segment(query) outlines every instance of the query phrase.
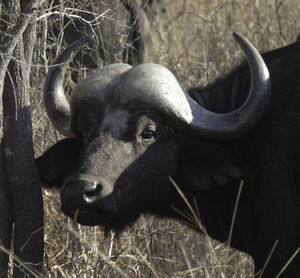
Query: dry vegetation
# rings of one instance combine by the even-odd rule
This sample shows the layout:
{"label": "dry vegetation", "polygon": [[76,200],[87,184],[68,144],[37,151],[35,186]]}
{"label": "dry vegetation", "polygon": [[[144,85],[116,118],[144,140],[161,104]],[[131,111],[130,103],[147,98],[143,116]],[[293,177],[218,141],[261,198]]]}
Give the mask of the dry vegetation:
{"label": "dry vegetation", "polygon": [[[175,221],[146,216],[142,217],[134,226],[127,229],[117,238],[113,233],[106,236],[100,227],[85,227],[74,224],[61,214],[59,200],[59,193],[45,189],[44,193],[46,258],[45,265],[46,277],[254,277],[252,261],[250,257],[228,248],[226,245],[211,241],[207,236],[201,236],[189,228]],[[231,35],[234,30],[248,37],[262,51],[278,48],[294,41],[300,32],[300,0],[163,0],[166,10],[164,14],[154,10],[149,23],[151,38],[147,60],[165,65],[174,72],[186,87],[204,85],[231,69],[241,58],[241,53]],[[32,98],[35,150],[37,155],[41,154],[47,147],[59,139],[59,135],[53,131],[46,118],[41,98],[41,85],[48,65],[52,60],[50,49],[60,51],[62,34],[54,34],[49,31],[54,23],[63,26],[64,17],[58,14],[48,15],[47,4],[40,11],[38,23],[40,27],[38,34],[38,45],[35,55],[35,73],[32,77]],[[64,1],[61,0],[61,8],[71,18],[76,16],[76,10],[64,10]],[[114,12],[105,14],[113,20]],[[85,74],[85,70],[80,69],[81,76]],[[74,86],[69,78],[69,86]]]}

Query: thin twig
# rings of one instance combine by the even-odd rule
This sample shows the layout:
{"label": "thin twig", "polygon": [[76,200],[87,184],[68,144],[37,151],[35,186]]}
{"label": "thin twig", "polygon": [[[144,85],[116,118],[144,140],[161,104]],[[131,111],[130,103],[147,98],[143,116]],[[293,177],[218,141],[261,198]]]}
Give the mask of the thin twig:
{"label": "thin twig", "polygon": [[261,278],[271,258],[274,252],[276,247],[277,247],[278,241],[279,240],[276,240],[273,245],[271,250],[263,267],[258,278]]}
{"label": "thin twig", "polygon": [[235,205],[232,218],[230,229],[228,239],[228,246],[229,248],[231,243],[233,230],[236,217],[237,210],[240,197],[244,181],[242,180],[239,187],[238,193],[236,199]]}
{"label": "thin twig", "polygon": [[185,250],[182,244],[182,242],[180,239],[179,243],[185,259],[188,266],[188,268],[192,278],[193,278],[195,277],[193,273],[192,267],[187,255]]}
{"label": "thin twig", "polygon": [[284,272],[289,265],[297,255],[300,251],[300,247],[298,247],[298,248],[295,252],[287,262],[281,270],[276,276],[275,278],[279,278],[283,272]]}
{"label": "thin twig", "polygon": [[172,184],[173,184],[180,195],[190,210],[193,216],[195,222],[198,226],[201,231],[204,232],[205,230],[199,218],[198,218],[196,213],[187,199],[179,187],[173,179],[173,178],[169,176],[169,178]]}

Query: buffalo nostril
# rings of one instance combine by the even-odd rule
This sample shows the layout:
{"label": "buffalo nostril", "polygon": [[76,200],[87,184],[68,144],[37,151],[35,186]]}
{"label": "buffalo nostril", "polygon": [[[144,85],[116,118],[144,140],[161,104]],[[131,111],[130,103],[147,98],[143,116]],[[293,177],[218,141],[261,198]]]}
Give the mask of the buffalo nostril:
{"label": "buffalo nostril", "polygon": [[83,198],[85,201],[90,203],[91,202],[98,198],[97,197],[101,195],[103,188],[102,184],[101,184],[97,182],[92,182],[94,183],[90,183],[85,187],[84,191]]}

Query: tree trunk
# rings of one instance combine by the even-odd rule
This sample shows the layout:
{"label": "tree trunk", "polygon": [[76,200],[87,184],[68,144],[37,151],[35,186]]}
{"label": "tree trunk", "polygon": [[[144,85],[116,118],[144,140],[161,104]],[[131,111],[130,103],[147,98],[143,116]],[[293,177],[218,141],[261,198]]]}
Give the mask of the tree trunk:
{"label": "tree trunk", "polygon": [[6,250],[0,250],[0,277],[7,277],[8,265],[8,260],[9,258],[8,253],[10,248],[12,235],[12,231],[13,219],[11,203],[10,197],[8,189],[8,184],[6,175],[4,159],[4,155],[2,147],[0,149],[0,247]]}
{"label": "tree trunk", "polygon": [[[1,103],[0,108],[0,156],[1,160],[0,169],[0,236],[5,248],[9,248],[11,243],[12,222],[14,222],[14,250],[15,260],[14,277],[40,277],[43,263],[43,209],[40,180],[35,165],[33,150],[31,116],[29,96],[30,90],[30,72],[32,60],[32,55],[36,38],[36,31],[34,10],[43,0],[26,0],[12,0],[7,7],[7,20],[9,27],[1,32],[8,35],[0,40],[3,44],[0,65],[0,96]],[[1,252],[0,259],[0,277],[7,277],[7,266],[8,256]]]}

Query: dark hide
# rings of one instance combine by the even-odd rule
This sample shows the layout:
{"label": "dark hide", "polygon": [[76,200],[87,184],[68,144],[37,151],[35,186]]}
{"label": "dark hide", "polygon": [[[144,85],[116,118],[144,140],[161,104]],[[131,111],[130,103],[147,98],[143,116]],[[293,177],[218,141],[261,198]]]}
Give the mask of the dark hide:
{"label": "dark hide", "polygon": [[[242,169],[245,181],[242,196],[240,202],[233,238],[233,246],[252,255],[255,260],[257,270],[261,268],[276,240],[280,240],[263,277],[275,277],[300,245],[300,182],[299,166],[300,154],[298,145],[300,138],[300,84],[299,80],[300,64],[300,43],[297,42],[289,46],[266,53],[263,56],[270,72],[272,87],[272,95],[270,108],[265,118],[254,132],[246,137],[226,145],[225,149],[238,160],[238,164]],[[249,76],[246,65],[242,65],[225,78],[203,89],[191,89],[191,95],[209,109],[218,112],[226,112],[240,106],[245,99],[249,81]],[[202,217],[213,215],[214,211],[222,210],[222,220],[230,208],[229,204],[232,200],[231,188],[227,187],[225,194],[217,198],[215,206],[208,210],[209,203],[200,210]],[[300,259],[298,255],[284,273],[279,277],[300,277]],[[208,232],[213,234],[217,231],[219,225],[217,221],[210,226],[206,225]],[[223,234],[215,237],[225,240],[227,235]]]}
{"label": "dark hide", "polygon": [[[102,225],[109,229],[119,230],[131,223],[142,213],[146,212],[168,217],[182,218],[173,208],[183,211],[188,211],[185,204],[169,180],[169,176],[173,177],[192,204],[196,200],[202,221],[210,235],[222,241],[227,241],[238,186],[242,177],[245,181],[236,218],[232,241],[233,246],[252,255],[255,261],[257,271],[261,269],[276,239],[280,241],[263,276],[274,278],[300,245],[300,174],[299,170],[300,152],[298,145],[300,141],[300,78],[300,42],[289,46],[266,53],[263,57],[270,71],[272,83],[272,98],[269,111],[256,129],[242,138],[222,144],[211,142],[205,142],[188,134],[182,134],[154,112],[130,113],[125,117],[119,117],[111,111],[114,121],[108,121],[102,113],[98,112],[97,124],[78,134],[78,139],[66,139],[51,148],[36,161],[43,181],[54,186],[62,187],[62,207],[66,214],[73,218],[75,209],[80,208],[78,222],[87,225]],[[202,105],[213,111],[220,112],[231,111],[243,103],[249,91],[249,74],[247,65],[243,63],[224,78],[204,88],[190,89],[190,94]],[[298,255],[281,277],[300,277],[300,260]]]}
{"label": "dark hide", "polygon": [[83,146],[82,140],[78,138],[71,138],[67,139],[64,139],[60,141],[46,151],[42,156],[37,159],[37,167],[42,181],[45,186],[55,186],[60,188],[64,182],[66,178],[71,174],[75,167],[79,158],[80,152]]}

